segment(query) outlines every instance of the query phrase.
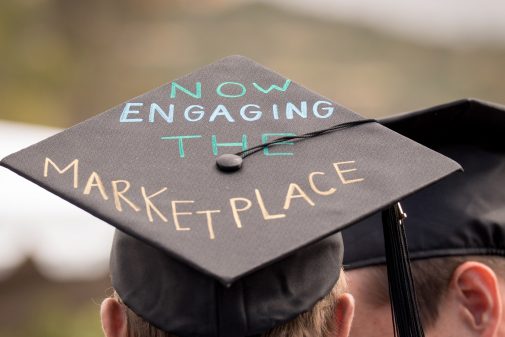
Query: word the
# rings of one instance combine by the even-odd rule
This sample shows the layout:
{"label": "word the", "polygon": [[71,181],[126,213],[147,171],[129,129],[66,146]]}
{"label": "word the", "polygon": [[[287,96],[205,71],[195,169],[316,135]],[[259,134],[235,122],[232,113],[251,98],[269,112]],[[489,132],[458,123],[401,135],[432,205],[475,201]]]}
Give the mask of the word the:
{"label": "word the", "polygon": [[[244,151],[248,149],[248,139],[246,134],[243,134],[239,142],[218,142],[216,135],[212,135],[210,141],[210,145],[213,155],[215,156],[219,155],[219,148],[225,147],[226,148],[238,148],[234,151],[227,149],[226,153]],[[185,158],[186,156],[185,144],[191,141],[192,142],[201,141],[202,135],[194,135],[164,136],[160,138],[163,140],[168,140],[177,141],[177,144],[180,158]],[[261,135],[261,143],[264,144],[273,139],[288,136],[296,136],[292,133],[265,133]],[[282,152],[276,151],[272,152],[271,148],[265,147],[262,152],[266,156],[290,156],[294,154],[290,152]],[[278,143],[278,145],[293,145],[293,143],[287,141]]]}

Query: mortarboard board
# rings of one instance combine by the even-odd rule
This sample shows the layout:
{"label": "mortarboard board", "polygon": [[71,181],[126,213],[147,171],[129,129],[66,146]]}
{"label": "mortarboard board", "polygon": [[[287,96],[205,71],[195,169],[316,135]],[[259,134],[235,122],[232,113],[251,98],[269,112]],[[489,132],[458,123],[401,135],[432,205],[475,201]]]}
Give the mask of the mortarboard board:
{"label": "mortarboard board", "polygon": [[[407,233],[411,259],[420,259],[450,256],[485,255],[505,255],[505,144],[503,140],[503,131],[505,127],[505,107],[490,103],[469,99],[461,100],[430,108],[384,119],[381,123],[390,128],[459,162],[463,167],[465,173],[451,176],[441,182],[414,194],[402,201],[402,205],[408,209],[408,218]],[[343,234],[346,246],[345,263],[347,269],[352,269],[386,263],[381,233],[375,228],[381,220],[377,214],[350,228],[345,230]]]}
{"label": "mortarboard board", "polygon": [[3,159],[1,164],[116,227],[111,259],[112,282],[122,299],[133,311],[159,328],[182,336],[252,336],[278,325],[309,309],[333,287],[339,276],[343,251],[340,230],[384,208],[459,169],[457,163],[339,105],[244,57],[230,56],[117,106],[41,142]]}

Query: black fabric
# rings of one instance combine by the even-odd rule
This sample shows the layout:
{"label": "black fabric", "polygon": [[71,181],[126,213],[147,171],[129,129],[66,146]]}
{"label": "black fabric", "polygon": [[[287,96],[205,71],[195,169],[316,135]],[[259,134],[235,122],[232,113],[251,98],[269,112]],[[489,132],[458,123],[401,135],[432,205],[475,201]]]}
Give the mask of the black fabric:
{"label": "black fabric", "polygon": [[[286,135],[301,135],[364,119],[348,109],[314,93],[245,57],[230,56],[123,103],[41,142],[3,159],[0,164],[12,170],[103,220],[150,248],[146,257],[144,248],[116,249],[112,256],[112,278],[126,304],[145,319],[170,332],[177,331],[181,337],[197,335],[242,337],[244,333],[259,333],[302,312],[329,291],[328,279],[333,280],[342,263],[328,264],[324,255],[311,263],[321,268],[321,273],[298,272],[285,258],[319,241],[460,169],[457,163],[376,123],[357,125],[306,140],[268,147],[246,159],[247,164],[234,173],[220,171],[215,163],[219,155],[241,151]],[[274,262],[290,265],[269,269]],[[281,297],[292,291],[296,296]],[[174,259],[167,262],[165,255]]]}
{"label": "black fabric", "polygon": [[[386,119],[380,122],[394,130],[458,161],[463,167],[465,173],[452,176],[403,200],[402,204],[407,215],[406,226],[410,255],[412,259],[467,255],[494,255],[505,256],[505,142],[503,137],[505,128],[505,108],[496,104],[473,100],[461,100],[431,108]],[[381,230],[377,226],[380,222],[380,215],[377,214],[342,232],[346,245],[345,266],[350,269],[385,263],[385,257]]]}
{"label": "black fabric", "polygon": [[381,214],[382,220],[385,245],[385,253],[387,264],[387,268],[389,288],[389,294],[391,301],[392,314],[394,329],[394,336],[424,337],[424,333],[417,304],[417,299],[409,262],[409,254],[408,250],[404,224],[405,215],[401,207],[400,202],[382,211]]}
{"label": "black fabric", "polygon": [[339,278],[343,251],[342,235],[338,233],[300,250],[281,261],[247,276],[227,287],[211,277],[201,273],[158,250],[120,231],[116,231],[111,254],[111,266],[112,284],[124,302],[135,312],[163,330],[182,336],[193,337],[227,337],[250,336],[261,333],[293,318],[299,313],[310,310],[314,304],[328,294]]}

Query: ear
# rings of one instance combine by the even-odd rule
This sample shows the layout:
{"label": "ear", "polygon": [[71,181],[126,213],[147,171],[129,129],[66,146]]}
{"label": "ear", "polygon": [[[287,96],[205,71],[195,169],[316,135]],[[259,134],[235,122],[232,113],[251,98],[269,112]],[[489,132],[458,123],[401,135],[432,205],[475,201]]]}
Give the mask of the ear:
{"label": "ear", "polygon": [[100,311],[102,326],[103,331],[106,337],[127,337],[127,321],[126,314],[122,306],[117,299],[113,298],[107,298],[102,302]]}
{"label": "ear", "polygon": [[337,331],[335,337],[347,337],[349,336],[353,318],[354,317],[355,303],[354,297],[349,293],[345,293],[340,295],[338,299],[338,304],[336,309]]}
{"label": "ear", "polygon": [[455,291],[456,298],[460,304],[461,309],[460,313],[468,328],[476,333],[476,335],[483,337],[492,337],[496,336],[501,322],[502,308],[501,297],[498,280],[494,271],[484,264],[473,261],[461,263],[454,272],[451,279],[450,288]]}

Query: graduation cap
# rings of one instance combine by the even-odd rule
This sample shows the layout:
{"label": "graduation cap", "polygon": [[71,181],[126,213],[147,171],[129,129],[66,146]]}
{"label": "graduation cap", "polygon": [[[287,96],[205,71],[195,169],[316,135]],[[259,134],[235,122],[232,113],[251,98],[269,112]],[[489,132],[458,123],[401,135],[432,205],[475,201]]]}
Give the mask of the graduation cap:
{"label": "graduation cap", "polygon": [[[489,255],[505,256],[505,143],[503,137],[505,126],[505,107],[492,103],[469,99],[464,99],[438,106],[385,119],[381,123],[390,128],[459,162],[463,167],[464,173],[451,176],[441,182],[414,194],[401,202],[408,210],[407,234],[411,259],[421,259],[452,256]],[[345,260],[346,268],[352,269],[387,263],[381,234],[376,228],[381,216],[377,214],[343,232],[346,248]]]}
{"label": "graduation cap", "polygon": [[[240,337],[260,334],[305,312],[330,291],[339,278],[343,251],[340,230],[382,209],[394,235],[389,241],[401,254],[392,257],[400,271],[408,267],[402,242],[399,209],[393,206],[398,200],[460,169],[457,163],[339,105],[244,57],[232,55],[117,106],[41,142],[3,159],[1,164],[107,222],[117,228],[111,255],[111,281],[122,299],[134,312],[161,329],[183,337],[204,336]],[[406,328],[405,336],[417,335]]]}

